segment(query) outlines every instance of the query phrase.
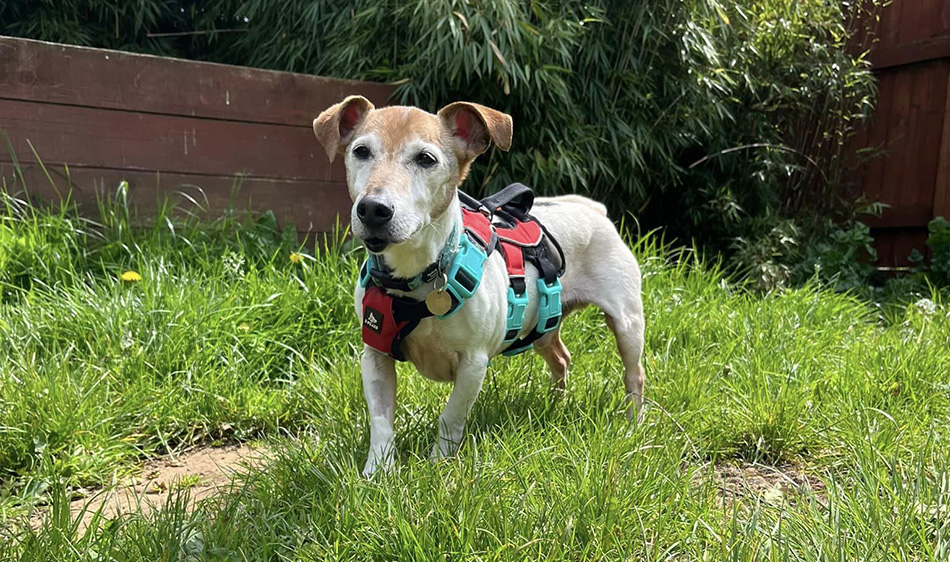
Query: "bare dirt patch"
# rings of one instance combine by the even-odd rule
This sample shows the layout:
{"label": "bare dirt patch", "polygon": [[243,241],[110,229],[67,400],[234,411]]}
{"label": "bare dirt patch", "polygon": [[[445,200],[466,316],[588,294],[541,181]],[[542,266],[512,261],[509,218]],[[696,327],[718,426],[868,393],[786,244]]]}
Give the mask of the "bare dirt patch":
{"label": "bare dirt patch", "polygon": [[723,506],[728,507],[744,500],[759,501],[775,505],[800,500],[803,495],[811,494],[822,504],[825,499],[825,485],[821,480],[802,471],[800,467],[792,463],[785,463],[775,466],[758,464],[722,465],[715,467],[713,478],[719,493],[719,500]]}
{"label": "bare dirt patch", "polygon": [[[248,466],[261,462],[266,452],[262,449],[243,444],[221,447],[204,447],[173,456],[164,457],[146,462],[138,475],[113,488],[91,491],[71,502],[72,518],[81,517],[80,530],[86,529],[96,513],[100,511],[107,521],[121,515],[136,512],[146,514],[165,504],[172,491],[188,488],[189,507],[229,486],[235,473]],[[36,514],[30,522],[37,527],[46,515],[45,511]]]}

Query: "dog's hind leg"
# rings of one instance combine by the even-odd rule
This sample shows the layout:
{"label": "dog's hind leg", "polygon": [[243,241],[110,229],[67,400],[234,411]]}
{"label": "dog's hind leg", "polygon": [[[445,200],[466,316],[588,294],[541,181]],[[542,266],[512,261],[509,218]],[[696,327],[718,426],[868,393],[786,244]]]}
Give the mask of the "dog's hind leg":
{"label": "dog's hind leg", "polygon": [[552,380],[552,384],[555,389],[562,391],[566,390],[566,382],[570,365],[571,355],[561,339],[559,326],[557,329],[538,340],[534,345],[535,350],[545,361],[551,370]]}
{"label": "dog's hind leg", "polygon": [[609,311],[605,309],[606,322],[614,334],[616,339],[619,351],[624,367],[624,383],[626,394],[627,407],[626,416],[631,420],[643,404],[645,376],[641,361],[643,349],[644,333],[644,322],[642,312],[638,310]]}
{"label": "dog's hind leg", "polygon": [[641,362],[644,346],[645,325],[641,295],[641,277],[638,264],[626,246],[614,247],[612,258],[606,261],[606,266],[591,287],[591,302],[599,307],[605,314],[607,326],[613,331],[624,368],[624,383],[627,407],[626,412],[628,419],[633,419],[643,405],[645,377]]}

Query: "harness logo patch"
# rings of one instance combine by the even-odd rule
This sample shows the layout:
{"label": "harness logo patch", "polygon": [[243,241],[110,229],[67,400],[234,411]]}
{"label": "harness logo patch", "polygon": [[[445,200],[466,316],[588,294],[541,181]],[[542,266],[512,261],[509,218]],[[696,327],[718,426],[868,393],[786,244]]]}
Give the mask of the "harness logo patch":
{"label": "harness logo patch", "polygon": [[363,324],[372,330],[377,333],[381,333],[383,321],[383,314],[377,310],[370,307],[365,307],[364,314]]}

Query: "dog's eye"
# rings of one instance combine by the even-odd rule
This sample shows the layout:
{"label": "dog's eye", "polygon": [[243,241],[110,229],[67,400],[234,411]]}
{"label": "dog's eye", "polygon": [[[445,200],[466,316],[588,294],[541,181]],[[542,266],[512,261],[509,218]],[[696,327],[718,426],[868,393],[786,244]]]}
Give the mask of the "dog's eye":
{"label": "dog's eye", "polygon": [[355,157],[360,160],[366,160],[372,156],[370,149],[364,145],[359,145],[352,151]]}
{"label": "dog's eye", "polygon": [[415,158],[414,160],[417,165],[423,168],[430,168],[438,162],[434,156],[427,152],[420,152]]}

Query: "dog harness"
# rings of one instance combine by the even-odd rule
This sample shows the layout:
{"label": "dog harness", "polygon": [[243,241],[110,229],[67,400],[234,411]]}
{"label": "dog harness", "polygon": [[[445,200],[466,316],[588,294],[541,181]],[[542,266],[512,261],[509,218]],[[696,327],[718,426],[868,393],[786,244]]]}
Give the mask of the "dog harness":
{"label": "dog harness", "polygon": [[[365,344],[400,361],[406,360],[400,345],[422,319],[429,317],[447,318],[457,313],[480,286],[486,260],[495,251],[500,251],[505,261],[509,280],[504,355],[515,355],[527,350],[533,342],[559,325],[562,315],[560,278],[565,268],[563,252],[556,241],[530,212],[534,199],[533,191],[517,182],[480,201],[460,192],[462,231],[453,233],[437,259],[414,278],[394,278],[376,256],[371,253],[362,266],[359,283],[365,290],[362,302],[362,337]],[[537,268],[538,321],[534,329],[522,339],[518,337],[524,326],[525,314],[529,301],[527,292],[525,268],[528,262]],[[434,286],[433,293],[424,301],[392,295],[386,291],[412,292],[426,285]],[[440,310],[432,302],[441,303],[446,310]]]}

